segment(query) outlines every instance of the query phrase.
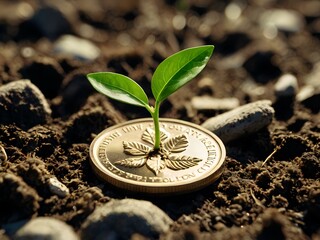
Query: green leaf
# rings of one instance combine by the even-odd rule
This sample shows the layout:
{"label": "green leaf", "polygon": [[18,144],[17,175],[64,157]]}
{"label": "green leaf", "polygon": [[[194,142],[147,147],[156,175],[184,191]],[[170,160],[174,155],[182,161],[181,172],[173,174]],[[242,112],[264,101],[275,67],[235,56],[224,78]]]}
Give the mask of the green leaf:
{"label": "green leaf", "polygon": [[152,92],[157,102],[161,102],[169,96],[191,80],[202,71],[205,66],[209,60],[211,56],[214,49],[214,45],[208,45],[204,46],[196,47],[183,50],[169,57],[159,64],[152,78],[151,85]]}
{"label": "green leaf", "polygon": [[119,101],[138,106],[144,107],[148,106],[148,97],[144,91],[135,81],[130,78],[120,74],[109,72],[99,72],[95,73],[91,73],[86,76],[94,88],[101,93],[106,95],[109,97]]}

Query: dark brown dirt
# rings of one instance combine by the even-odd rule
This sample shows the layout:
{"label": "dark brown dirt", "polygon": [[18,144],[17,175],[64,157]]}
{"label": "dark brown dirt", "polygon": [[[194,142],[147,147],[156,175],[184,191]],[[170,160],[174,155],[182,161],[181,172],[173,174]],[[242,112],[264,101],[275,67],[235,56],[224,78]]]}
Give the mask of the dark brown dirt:
{"label": "dark brown dirt", "polygon": [[[52,216],[68,223],[77,230],[85,219],[97,206],[114,198],[131,197],[150,200],[168,214],[175,221],[169,232],[163,235],[162,239],[320,239],[320,126],[319,115],[320,105],[319,94],[301,103],[293,99],[277,100],[273,88],[278,77],[286,73],[296,75],[300,89],[307,84],[305,80],[320,60],[319,39],[320,8],[316,1],[302,0],[263,1],[251,0],[238,2],[242,8],[242,16],[234,21],[227,18],[224,12],[230,1],[101,1],[15,1],[5,0],[0,2],[0,85],[21,79],[30,79],[44,94],[53,112],[52,117],[47,123],[24,129],[14,123],[19,121],[12,120],[12,124],[0,124],[0,143],[6,150],[9,159],[0,163],[0,226],[33,216]],[[260,99],[272,99],[276,111],[275,118],[269,127],[258,132],[227,144],[227,156],[225,170],[221,177],[215,184],[197,192],[180,196],[160,198],[148,197],[122,192],[99,180],[90,168],[88,151],[91,141],[103,129],[129,119],[148,117],[148,113],[142,109],[113,101],[95,92],[85,78],[85,74],[94,71],[112,71],[127,75],[134,79],[146,89],[147,94],[151,97],[150,82],[153,71],[164,58],[181,49],[202,44],[214,44],[216,48],[213,58],[203,72],[191,83],[170,97],[162,106],[161,116],[185,120],[199,124],[220,111],[190,111],[190,100],[193,96],[208,95],[219,98],[226,97],[237,97],[242,105]],[[264,37],[258,23],[259,15],[265,10],[275,8],[295,10],[302,15],[304,27],[297,32],[281,31],[271,40]],[[52,51],[55,40],[65,33],[86,38],[101,48],[101,56],[92,62],[56,54]],[[52,176],[56,177],[70,189],[71,194],[63,199],[53,195],[44,185],[47,179]],[[173,24],[172,19],[177,15],[186,17],[186,25],[181,29]],[[50,26],[43,25],[44,16],[51,16],[54,20]],[[249,91],[243,86],[251,79],[252,86]],[[203,78],[210,78],[209,83],[203,84]],[[255,93],[257,88],[264,90],[259,94]],[[5,14],[6,9],[10,9],[11,14]],[[273,156],[264,162],[273,151]]]}

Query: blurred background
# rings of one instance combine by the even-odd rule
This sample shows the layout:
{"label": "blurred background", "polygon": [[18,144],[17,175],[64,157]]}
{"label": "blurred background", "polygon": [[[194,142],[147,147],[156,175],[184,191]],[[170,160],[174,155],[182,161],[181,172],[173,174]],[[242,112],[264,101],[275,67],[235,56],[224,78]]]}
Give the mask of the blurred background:
{"label": "blurred background", "polygon": [[[320,52],[319,48],[320,18],[320,0],[238,0],[232,1],[210,0],[181,0],[171,1],[167,0],[155,1],[114,0],[110,1],[98,0],[68,0],[28,0],[24,1],[0,0],[0,84],[23,78],[30,79],[44,94],[49,101],[55,117],[67,116],[79,110],[93,90],[84,75],[93,71],[112,71],[127,75],[135,80],[144,87],[152,100],[150,88],[150,79],[155,68],[163,59],[184,48],[206,44],[212,44],[216,47],[213,57],[208,66],[200,76],[182,92],[176,94],[164,104],[164,116],[172,116],[190,119],[200,123],[206,116],[196,115],[189,109],[201,107],[207,98],[191,100],[195,95],[201,96],[205,95],[216,98],[230,98],[232,105],[212,110],[212,114],[244,103],[266,98],[275,101],[274,85],[282,75],[289,74],[294,76],[294,90],[298,95],[298,99],[314,112],[319,112],[319,71]],[[144,116],[146,113],[131,107],[128,113],[129,118]],[[186,102],[191,102],[191,108]]]}

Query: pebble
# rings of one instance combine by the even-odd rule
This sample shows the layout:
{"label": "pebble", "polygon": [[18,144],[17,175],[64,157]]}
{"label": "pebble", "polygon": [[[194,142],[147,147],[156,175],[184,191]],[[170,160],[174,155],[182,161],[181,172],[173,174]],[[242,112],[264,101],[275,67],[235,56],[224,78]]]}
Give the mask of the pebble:
{"label": "pebble", "polygon": [[249,96],[257,97],[261,97],[266,91],[266,87],[263,85],[256,83],[254,80],[250,79],[245,79],[242,84],[239,86],[241,90]]}
{"label": "pebble", "polygon": [[165,214],[162,210],[148,201],[132,199],[125,199],[121,200],[113,200],[100,207],[97,207],[95,211],[86,219],[81,228],[81,235],[82,239],[90,239],[94,240],[103,239],[131,239],[132,235],[137,233],[149,239],[158,239],[159,235],[169,230],[169,225],[173,222],[170,217]]}
{"label": "pebble", "polygon": [[260,25],[263,29],[274,28],[275,28],[280,31],[293,32],[300,32],[305,25],[305,22],[303,16],[299,13],[297,11],[291,10],[275,9],[271,9],[273,10],[268,10],[263,13],[259,19]]}
{"label": "pebble", "polygon": [[62,36],[55,42],[54,47],[54,52],[61,54],[67,55],[73,57],[73,58],[85,61],[93,61],[100,56],[100,49],[94,45],[94,44],[87,40],[83,39],[70,35],[65,35],[63,36]]}
{"label": "pebble", "polygon": [[194,109],[199,110],[230,110],[235,108],[239,106],[239,100],[236,98],[222,98],[224,99],[219,98],[215,98],[208,96],[196,96],[191,99],[191,104]]}
{"label": "pebble", "polygon": [[66,240],[64,239],[73,240],[79,240],[79,238],[71,226],[68,225],[60,220],[49,217],[39,217],[34,219],[33,219],[28,222],[19,229],[17,231],[12,238],[14,240],[26,240],[30,239],[45,240]]}
{"label": "pebble", "polygon": [[306,76],[304,80],[305,85],[302,87],[298,93],[296,98],[298,102],[300,102],[304,105],[309,108],[314,112],[319,112],[320,110],[320,80],[319,82],[320,76],[320,62],[314,65],[312,72]]}
{"label": "pebble", "polygon": [[305,84],[310,85],[319,90],[320,90],[320,80],[319,82],[320,76],[320,61],[314,65],[312,71],[306,76],[304,80]]}
{"label": "pebble", "polygon": [[316,91],[316,88],[310,85],[307,85],[302,87],[297,95],[297,101],[302,102],[307,100],[311,98],[315,95]]}
{"label": "pebble", "polygon": [[276,53],[272,51],[258,51],[253,54],[254,55],[249,56],[243,64],[243,66],[246,70],[252,77],[256,83],[263,84],[265,84],[280,76],[281,72],[279,66],[274,63],[273,59]]}
{"label": "pebble", "polygon": [[269,125],[273,118],[274,114],[274,110],[271,105],[271,101],[267,100],[261,100],[255,102],[244,105],[224,113],[215,117],[209,119],[202,124],[202,128],[203,127],[211,131],[217,135],[226,143],[233,140],[241,137],[245,135],[253,133]]}
{"label": "pebble", "polygon": [[46,123],[49,118],[51,114],[51,110],[47,101],[40,90],[33,84],[28,80],[19,80],[11,82],[0,87],[0,124],[11,124],[15,123],[16,125],[24,130],[28,129],[36,125]]}
{"label": "pebble", "polygon": [[60,36],[71,32],[71,29],[70,24],[65,16],[57,9],[53,7],[46,7],[48,6],[38,9],[29,21],[27,21],[27,26],[31,29],[28,31],[33,31],[41,33],[41,35],[50,39],[51,40],[57,39]]}
{"label": "pebble", "polygon": [[57,60],[51,57],[43,56],[36,56],[21,68],[20,67],[19,72],[23,79],[30,79],[33,84],[37,86],[46,98],[51,99],[55,98],[59,94],[60,86],[65,74],[63,69],[60,64]]}
{"label": "pebble", "polygon": [[278,79],[274,86],[275,93],[277,97],[291,97],[295,96],[298,90],[298,83],[297,79],[294,75],[290,74],[284,74]]}
{"label": "pebble", "polygon": [[1,164],[7,160],[7,155],[5,149],[4,150],[3,146],[0,145],[0,164]]}
{"label": "pebble", "polygon": [[55,177],[51,177],[53,178],[49,178],[48,183],[51,194],[52,193],[60,197],[65,197],[70,194],[70,192],[68,188]]}

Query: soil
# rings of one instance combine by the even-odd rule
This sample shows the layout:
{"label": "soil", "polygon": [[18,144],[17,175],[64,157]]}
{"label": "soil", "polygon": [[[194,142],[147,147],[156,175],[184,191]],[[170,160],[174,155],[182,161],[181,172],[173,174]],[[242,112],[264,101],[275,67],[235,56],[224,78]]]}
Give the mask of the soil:
{"label": "soil", "polygon": [[[183,1],[53,1],[15,1],[5,0],[0,2],[0,85],[21,79],[30,79],[44,94],[52,110],[52,116],[46,123],[25,129],[15,123],[21,120],[12,119],[12,124],[0,124],[0,142],[8,156],[8,160],[0,163],[0,226],[35,216],[51,216],[62,220],[78,230],[85,219],[96,207],[112,199],[132,198],[149,200],[160,208],[174,220],[169,232],[162,235],[163,239],[320,239],[320,151],[319,94],[301,102],[293,98],[280,99],[275,96],[274,85],[281,75],[290,73],[297,77],[300,90],[307,84],[306,80],[320,60],[320,9],[318,1],[294,0],[274,1],[270,0],[224,1],[197,0]],[[225,169],[220,179],[212,185],[194,193],[171,197],[151,197],[120,191],[100,180],[95,176],[89,164],[89,146],[94,137],[105,128],[130,119],[149,117],[147,112],[142,109],[113,101],[95,92],[86,79],[85,74],[95,71],[111,71],[127,75],[134,79],[146,89],[147,94],[151,97],[150,82],[152,74],[158,64],[169,55],[182,49],[203,44],[213,44],[216,48],[213,56],[208,65],[196,79],[173,95],[162,105],[161,116],[180,119],[199,124],[223,111],[206,110],[196,111],[190,107],[190,100],[195,96],[207,95],[219,98],[235,97],[243,104],[262,99],[271,99],[276,112],[271,124],[258,132],[226,144],[227,154]],[[301,16],[303,27],[297,30],[281,29],[272,40],[264,35],[259,22],[260,15],[267,10],[276,8],[295,11]],[[64,34],[70,34],[89,40],[101,49],[101,55],[92,61],[86,61],[65,55],[55,53],[53,49],[55,41]],[[71,195],[61,198],[53,194],[44,186],[48,178],[54,176],[69,188]],[[242,13],[238,18],[235,11],[230,17],[225,10],[233,7]],[[54,20],[48,24],[44,21],[48,15]]]}

